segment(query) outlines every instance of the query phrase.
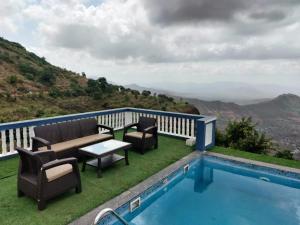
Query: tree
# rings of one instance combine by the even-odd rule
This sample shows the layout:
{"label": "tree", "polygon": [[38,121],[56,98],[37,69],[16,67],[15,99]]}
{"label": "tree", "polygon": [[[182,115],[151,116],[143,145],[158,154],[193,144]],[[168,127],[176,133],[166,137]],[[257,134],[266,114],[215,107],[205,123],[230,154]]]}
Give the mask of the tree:
{"label": "tree", "polygon": [[151,92],[146,90],[145,89],[142,93],[143,96],[147,97],[151,95]]}

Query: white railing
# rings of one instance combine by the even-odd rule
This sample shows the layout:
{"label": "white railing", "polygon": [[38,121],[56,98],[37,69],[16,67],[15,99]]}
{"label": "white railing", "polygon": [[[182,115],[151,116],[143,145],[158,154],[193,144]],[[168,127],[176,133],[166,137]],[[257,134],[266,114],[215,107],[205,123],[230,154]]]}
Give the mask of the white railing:
{"label": "white railing", "polygon": [[[199,115],[179,113],[151,110],[131,108],[121,108],[119,109],[105,110],[101,111],[76,114],[54,117],[7,123],[0,124],[1,140],[0,158],[8,156],[16,153],[15,146],[31,149],[32,145],[31,137],[34,137],[34,127],[43,125],[75,120],[86,118],[96,118],[99,123],[112,127],[116,130],[122,129],[124,126],[138,121],[141,116],[156,118],[157,119],[158,129],[159,133],[169,135],[185,138],[197,137],[197,150],[205,150],[206,147],[214,145],[214,138],[216,118]],[[100,130],[100,132],[105,132],[105,130]]]}

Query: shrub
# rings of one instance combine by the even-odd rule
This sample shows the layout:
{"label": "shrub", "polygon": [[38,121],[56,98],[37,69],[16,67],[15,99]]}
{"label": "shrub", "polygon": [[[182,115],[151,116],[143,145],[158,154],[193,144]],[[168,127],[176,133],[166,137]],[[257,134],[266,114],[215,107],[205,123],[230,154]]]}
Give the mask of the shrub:
{"label": "shrub", "polygon": [[283,151],[278,151],[275,155],[275,157],[287,159],[292,160],[293,158],[293,154],[288,150],[281,150]]}
{"label": "shrub", "polygon": [[62,94],[58,88],[54,87],[52,88],[51,88],[49,92],[49,96],[53,97],[54,98],[61,97],[62,95]]}
{"label": "shrub", "polygon": [[34,76],[38,74],[40,72],[28,63],[22,63],[18,66],[19,68],[19,70],[23,75],[28,74],[32,74]]}
{"label": "shrub", "polygon": [[145,89],[142,93],[142,95],[147,97],[151,95],[151,92],[146,90]]}
{"label": "shrub", "polygon": [[50,67],[47,67],[43,69],[42,72],[39,73],[39,80],[42,84],[46,85],[50,85],[51,86],[55,83],[56,79],[55,69],[54,71],[54,69]]}
{"label": "shrub", "polygon": [[226,140],[225,135],[222,133],[223,132],[217,129],[216,131],[215,138],[216,145],[221,146],[225,146],[226,144]]}
{"label": "shrub", "polygon": [[248,118],[243,118],[239,121],[235,121],[229,122],[229,123],[225,131],[225,145],[231,147],[239,149],[246,151],[257,153],[264,153],[271,145],[270,139],[266,138],[265,134],[264,133],[260,133],[256,130],[255,126],[256,125],[252,123],[252,119],[250,117]]}
{"label": "shrub", "polygon": [[7,82],[12,85],[16,85],[18,81],[18,77],[16,75],[12,75],[7,78]]}

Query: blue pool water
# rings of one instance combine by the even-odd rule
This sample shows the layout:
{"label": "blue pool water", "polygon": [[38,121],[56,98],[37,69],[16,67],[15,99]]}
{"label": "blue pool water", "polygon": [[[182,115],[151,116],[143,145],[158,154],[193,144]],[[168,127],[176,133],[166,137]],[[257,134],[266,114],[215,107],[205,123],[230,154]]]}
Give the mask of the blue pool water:
{"label": "blue pool water", "polygon": [[142,200],[141,207],[131,213],[127,212],[124,216],[126,220],[135,225],[300,225],[300,180],[296,177],[289,177],[265,170],[261,170],[213,158],[207,157],[196,161],[191,164],[190,169],[186,174],[181,173],[171,179],[167,185],[162,186]]}

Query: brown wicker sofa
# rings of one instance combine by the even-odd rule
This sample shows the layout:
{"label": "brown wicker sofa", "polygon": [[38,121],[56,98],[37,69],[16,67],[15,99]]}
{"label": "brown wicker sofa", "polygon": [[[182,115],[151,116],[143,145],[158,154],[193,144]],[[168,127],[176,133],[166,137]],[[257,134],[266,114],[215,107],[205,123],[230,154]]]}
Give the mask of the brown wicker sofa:
{"label": "brown wicker sofa", "polygon": [[[104,125],[98,124],[96,119],[91,118],[89,119],[85,119],[48,125],[36,127],[34,129],[35,137],[32,137],[32,150],[35,151],[51,150],[55,152],[57,158],[75,157],[79,157],[78,148],[97,143],[114,138],[114,133],[113,128]],[[105,133],[106,134],[99,133],[99,127],[109,130],[109,134]]]}
{"label": "brown wicker sofa", "polygon": [[36,200],[38,204],[38,209],[41,210],[45,209],[46,205],[46,201],[55,197],[71,189],[75,188],[77,194],[81,192],[81,182],[80,175],[76,158],[69,158],[57,160],[54,152],[49,150],[37,152],[32,152],[22,148],[18,147],[15,149],[18,151],[20,158],[17,185],[18,193],[18,197],[25,195],[30,197]]}

